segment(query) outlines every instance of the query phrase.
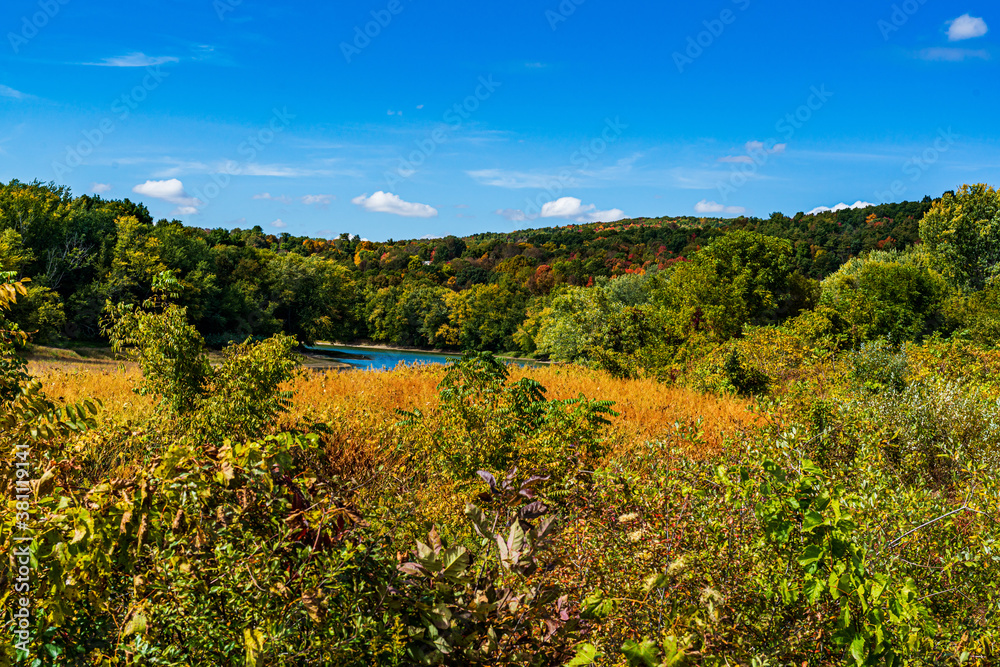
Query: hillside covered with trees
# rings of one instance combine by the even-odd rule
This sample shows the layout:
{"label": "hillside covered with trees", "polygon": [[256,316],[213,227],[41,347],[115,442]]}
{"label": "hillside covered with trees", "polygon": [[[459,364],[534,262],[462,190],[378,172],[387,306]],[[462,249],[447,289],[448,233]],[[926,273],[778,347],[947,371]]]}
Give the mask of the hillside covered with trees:
{"label": "hillside covered with trees", "polygon": [[576,288],[599,288],[608,279],[626,276],[643,283],[668,273],[727,232],[744,230],[788,241],[787,263],[804,300],[810,284],[831,274],[851,258],[872,250],[906,249],[919,242],[918,223],[930,208],[930,200],[807,216],[734,219],[676,218],[644,219],[416,241],[371,242],[346,233],[332,240],[268,234],[261,229],[203,229],[165,220],[153,221],[145,207],[129,202],[73,195],[59,186],[14,181],[0,187],[0,269],[30,280],[28,294],[12,316],[39,343],[100,339],[104,303],[139,303],[151,295],[153,277],[168,269],[180,280],[179,300],[200,332],[214,345],[283,332],[307,340],[369,340],[391,344],[545,355],[550,351],[536,340],[537,315],[581,294]]}

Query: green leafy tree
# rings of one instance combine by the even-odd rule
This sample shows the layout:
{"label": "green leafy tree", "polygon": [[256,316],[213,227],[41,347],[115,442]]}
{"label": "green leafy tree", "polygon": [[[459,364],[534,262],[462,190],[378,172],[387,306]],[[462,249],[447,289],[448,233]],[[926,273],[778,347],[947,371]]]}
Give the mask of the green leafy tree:
{"label": "green leafy tree", "polygon": [[878,338],[885,338],[895,343],[917,340],[939,328],[952,326],[945,307],[951,291],[946,280],[930,266],[932,261],[925,253],[911,251],[905,253],[891,252],[873,252],[865,257],[852,260],[824,282],[821,303],[840,314],[849,328],[851,337],[855,344]]}
{"label": "green leafy tree", "polygon": [[976,290],[982,289],[990,278],[996,274],[1000,263],[1000,192],[985,184],[964,185],[956,194],[947,193],[933,206],[920,223],[920,236],[923,243],[939,262],[946,277],[959,285]]}
{"label": "green leafy tree", "polygon": [[108,315],[105,331],[111,340],[116,353],[123,354],[138,364],[144,375],[139,394],[160,394],[174,412],[182,414],[195,410],[197,398],[202,395],[212,370],[204,349],[204,339],[193,326],[188,323],[187,309],[173,304],[168,300],[178,286],[177,281],[168,271],[155,278],[153,288],[155,296],[145,301],[141,308],[131,304],[115,304],[108,302],[107,309]]}
{"label": "green leafy tree", "polygon": [[690,261],[677,265],[655,295],[655,300],[665,312],[668,334],[676,341],[684,341],[694,334],[707,335],[718,342],[740,335],[746,324],[766,324],[776,320],[782,303],[788,298],[789,280],[793,273],[792,245],[787,241],[744,231],[734,231],[720,238],[693,256]]}

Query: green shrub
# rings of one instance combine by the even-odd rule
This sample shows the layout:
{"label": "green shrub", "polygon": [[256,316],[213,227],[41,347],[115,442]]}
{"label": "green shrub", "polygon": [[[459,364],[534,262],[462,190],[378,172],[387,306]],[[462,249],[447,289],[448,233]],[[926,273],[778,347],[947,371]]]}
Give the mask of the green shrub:
{"label": "green shrub", "polygon": [[734,348],[729,353],[723,363],[722,370],[728,383],[734,388],[737,393],[743,396],[751,396],[766,393],[769,385],[769,380],[764,373],[754,368],[748,368],[738,350]]}
{"label": "green shrub", "polygon": [[873,341],[863,345],[860,350],[852,354],[850,358],[852,366],[851,376],[856,383],[872,393],[893,392],[901,392],[906,386],[908,363],[905,352],[894,347],[886,341]]}
{"label": "green shrub", "polygon": [[408,425],[454,480],[472,480],[479,470],[504,470],[516,467],[528,474],[551,474],[560,478],[585,464],[599,460],[604,452],[601,435],[611,409],[612,402],[591,400],[582,396],[576,399],[553,401],[545,399],[545,388],[529,377],[510,384],[508,368],[490,353],[468,353],[462,360],[452,363],[439,386],[440,396],[441,427],[431,433],[423,433],[421,413],[409,414]]}

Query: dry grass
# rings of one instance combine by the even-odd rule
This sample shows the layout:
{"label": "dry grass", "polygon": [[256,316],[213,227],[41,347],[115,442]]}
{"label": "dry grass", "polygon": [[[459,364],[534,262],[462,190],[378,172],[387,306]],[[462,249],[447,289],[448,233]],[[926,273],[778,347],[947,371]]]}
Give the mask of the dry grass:
{"label": "dry grass", "polygon": [[141,378],[138,370],[133,364],[122,368],[118,363],[108,360],[95,360],[77,361],[30,361],[28,367],[28,372],[42,383],[45,393],[56,402],[62,404],[71,404],[87,399],[99,399],[104,403],[106,415],[130,419],[140,419],[152,414],[155,401],[152,397],[136,395],[132,390]]}
{"label": "dry grass", "polygon": [[[441,366],[419,366],[383,373],[359,371],[305,373],[292,384],[295,395],[293,410],[282,419],[281,427],[307,427],[322,423],[328,431],[324,436],[333,467],[345,472],[360,472],[402,446],[396,424],[400,419],[397,410],[430,412],[437,404],[437,385],[445,374]],[[604,373],[576,367],[550,367],[512,370],[513,380],[529,375],[546,387],[550,399],[585,397],[614,401],[619,416],[614,418],[608,432],[615,453],[626,454],[633,445],[669,435],[677,422],[686,426],[698,425],[703,434],[703,444],[697,447],[687,443],[689,455],[699,458],[716,453],[727,436],[757,424],[757,418],[742,399],[704,395],[685,388],[670,387],[651,380],[618,380]],[[123,368],[106,361],[69,362],[61,361],[32,361],[30,371],[44,383],[46,394],[61,402],[74,402],[87,398],[101,398],[110,417],[136,419],[152,414],[154,401],[131,392],[139,376],[134,365]]]}

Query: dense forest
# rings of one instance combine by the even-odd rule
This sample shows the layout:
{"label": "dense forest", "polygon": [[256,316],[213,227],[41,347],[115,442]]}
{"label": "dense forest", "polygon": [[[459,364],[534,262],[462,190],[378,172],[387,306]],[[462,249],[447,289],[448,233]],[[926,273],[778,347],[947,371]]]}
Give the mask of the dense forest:
{"label": "dense forest", "polygon": [[790,217],[776,213],[767,219],[653,218],[426,240],[373,242],[346,233],[332,240],[269,234],[260,229],[203,229],[165,220],[153,221],[144,205],[89,196],[73,197],[67,189],[52,184],[11,182],[0,187],[0,269],[30,280],[27,296],[18,304],[12,318],[40,344],[102,338],[101,319],[106,303],[139,303],[151,296],[154,277],[167,269],[180,281],[178,302],[212,346],[285,332],[302,340],[364,340],[401,345],[484,350],[559,358],[559,343],[543,332],[561,326],[549,316],[593,291],[608,290],[609,279],[631,276],[636,287],[625,306],[645,305],[665,275],[729,232],[743,231],[783,240],[782,256],[798,299],[791,309],[807,306],[814,283],[836,272],[847,260],[873,250],[903,250],[920,243],[919,222],[932,206],[931,200]]}

